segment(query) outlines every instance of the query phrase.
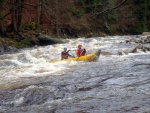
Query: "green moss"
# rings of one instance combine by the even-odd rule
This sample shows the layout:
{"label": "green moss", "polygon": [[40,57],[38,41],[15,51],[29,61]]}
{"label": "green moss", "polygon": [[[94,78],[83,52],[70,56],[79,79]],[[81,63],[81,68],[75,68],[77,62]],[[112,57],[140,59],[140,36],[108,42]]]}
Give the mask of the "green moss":
{"label": "green moss", "polygon": [[28,22],[30,23],[26,23],[22,25],[23,30],[24,29],[25,29],[29,30],[27,29],[32,30],[35,28],[36,24],[35,22]]}
{"label": "green moss", "polygon": [[27,39],[29,40],[23,40],[19,42],[17,40],[10,38],[8,39],[0,38],[0,47],[2,45],[6,45],[13,46],[17,48],[24,48],[32,46],[31,40]]}

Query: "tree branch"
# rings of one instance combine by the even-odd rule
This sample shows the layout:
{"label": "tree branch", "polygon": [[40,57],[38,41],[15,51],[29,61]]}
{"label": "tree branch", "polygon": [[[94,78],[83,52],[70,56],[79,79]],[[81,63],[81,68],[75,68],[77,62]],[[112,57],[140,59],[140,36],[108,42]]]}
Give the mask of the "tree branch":
{"label": "tree branch", "polygon": [[95,14],[92,16],[103,14],[113,10],[116,9],[125,3],[127,0],[124,0],[123,2],[116,6],[111,8],[109,8],[105,10],[104,10],[101,12]]}
{"label": "tree branch", "polygon": [[44,0],[43,2],[38,5],[36,5],[28,3],[24,3],[23,5],[33,6],[34,7],[41,6],[45,3],[46,3],[47,0]]}
{"label": "tree branch", "polygon": [[[41,4],[37,5],[35,5],[28,3],[24,3],[21,5],[27,5],[35,7],[43,5],[46,1],[47,0],[44,0]],[[2,19],[13,13],[17,8],[17,7],[13,10],[12,10],[6,14],[2,16]],[[12,2],[7,3],[13,5],[15,4]]]}

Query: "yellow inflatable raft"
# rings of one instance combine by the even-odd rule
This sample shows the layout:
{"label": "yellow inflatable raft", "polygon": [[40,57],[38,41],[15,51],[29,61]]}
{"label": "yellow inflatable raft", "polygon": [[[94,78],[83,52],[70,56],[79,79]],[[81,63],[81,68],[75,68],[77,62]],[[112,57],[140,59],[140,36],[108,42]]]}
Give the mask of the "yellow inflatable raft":
{"label": "yellow inflatable raft", "polygon": [[88,62],[92,61],[96,61],[99,57],[101,52],[101,50],[96,51],[98,52],[94,52],[88,55],[83,56],[79,57],[70,58],[62,60],[52,60],[48,62],[53,63],[55,63],[64,61],[68,62],[75,61],[90,61]]}

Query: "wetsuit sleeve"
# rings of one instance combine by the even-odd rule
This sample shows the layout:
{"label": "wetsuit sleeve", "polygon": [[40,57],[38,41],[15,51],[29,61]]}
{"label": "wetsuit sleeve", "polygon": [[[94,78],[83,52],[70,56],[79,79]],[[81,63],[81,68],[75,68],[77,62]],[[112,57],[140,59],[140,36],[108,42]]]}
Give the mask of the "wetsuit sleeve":
{"label": "wetsuit sleeve", "polygon": [[84,55],[86,53],[86,49],[84,49]]}

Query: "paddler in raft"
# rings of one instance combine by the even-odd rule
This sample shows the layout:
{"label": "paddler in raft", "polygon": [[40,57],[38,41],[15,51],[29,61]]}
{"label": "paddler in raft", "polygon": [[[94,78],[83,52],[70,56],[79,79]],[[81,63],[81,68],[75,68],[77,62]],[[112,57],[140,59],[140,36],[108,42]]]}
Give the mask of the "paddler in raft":
{"label": "paddler in raft", "polygon": [[68,59],[68,57],[74,57],[74,56],[69,54],[69,52],[70,50],[67,51],[67,48],[65,46],[64,49],[61,53],[61,60],[66,59]]}
{"label": "paddler in raft", "polygon": [[86,52],[86,51],[85,47],[84,49],[82,49],[82,45],[79,44],[78,47],[77,51],[76,49],[76,54],[78,57],[83,56],[85,56]]}

